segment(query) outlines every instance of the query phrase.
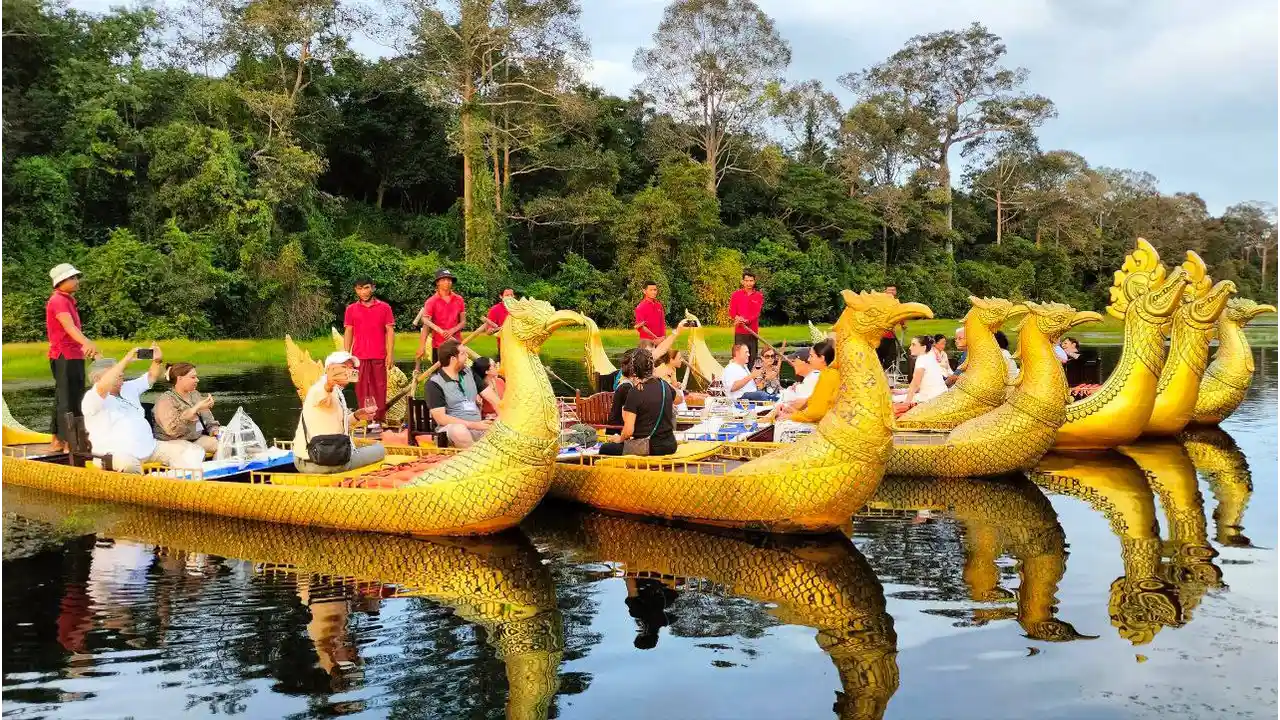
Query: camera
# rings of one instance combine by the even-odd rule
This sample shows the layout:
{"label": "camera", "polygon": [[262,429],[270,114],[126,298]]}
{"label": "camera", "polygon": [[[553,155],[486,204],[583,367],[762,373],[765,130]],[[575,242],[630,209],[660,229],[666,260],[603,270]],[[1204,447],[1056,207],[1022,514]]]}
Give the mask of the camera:
{"label": "camera", "polygon": [[151,348],[147,348],[145,349],[139,349],[136,355],[137,359],[144,360],[150,360],[154,359],[154,350]]}

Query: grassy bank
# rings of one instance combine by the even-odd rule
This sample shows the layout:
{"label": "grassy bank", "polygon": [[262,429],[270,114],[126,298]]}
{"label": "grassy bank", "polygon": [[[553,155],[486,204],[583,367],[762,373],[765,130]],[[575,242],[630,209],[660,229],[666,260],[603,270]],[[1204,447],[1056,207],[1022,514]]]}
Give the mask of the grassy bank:
{"label": "grassy bank", "polygon": [[[166,359],[222,368],[286,364],[283,339],[200,341],[174,340],[161,343]],[[3,380],[7,383],[50,379],[46,343],[7,343],[1,347]],[[580,358],[585,340],[585,332],[577,329],[567,329],[556,333],[543,348],[544,355]],[[1074,335],[1085,344],[1117,344],[1121,338],[1121,322],[1108,317],[1103,323],[1083,326]],[[762,335],[773,344],[807,342],[809,334],[806,326],[776,326],[763,328]],[[636,334],[630,329],[603,330],[603,343],[612,357],[635,344]],[[941,332],[951,337],[961,321],[949,319],[910,322],[908,330],[911,334],[933,334]],[[1250,326],[1250,338],[1262,344],[1276,345],[1276,321],[1273,317],[1260,319]],[[732,328],[705,328],[708,343],[715,352],[726,355],[732,340]],[[399,361],[410,361],[417,347],[418,335],[405,333],[397,336],[396,356]],[[138,343],[121,340],[101,340],[98,347],[109,357],[120,357]],[[300,343],[318,360],[333,349],[331,340],[326,337]],[[472,347],[481,354],[493,355],[496,351],[495,339],[487,336],[472,342]],[[1010,331],[1011,340],[1017,335]]]}

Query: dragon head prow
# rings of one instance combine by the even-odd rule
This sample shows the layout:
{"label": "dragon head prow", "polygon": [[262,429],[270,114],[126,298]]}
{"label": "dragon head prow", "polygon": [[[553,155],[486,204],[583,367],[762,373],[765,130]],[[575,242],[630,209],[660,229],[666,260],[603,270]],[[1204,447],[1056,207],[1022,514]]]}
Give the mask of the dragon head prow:
{"label": "dragon head prow", "polygon": [[1151,320],[1158,321],[1171,316],[1184,303],[1185,291],[1190,278],[1188,272],[1182,265],[1175,268],[1165,276],[1162,282],[1152,284],[1144,294],[1136,301],[1141,312]]}
{"label": "dragon head prow", "polygon": [[1066,304],[1054,302],[1038,303],[1026,300],[1025,304],[1028,314],[1020,327],[1025,328],[1028,323],[1034,323],[1037,329],[1052,342],[1056,342],[1067,330],[1078,325],[1090,322],[1099,322],[1103,317],[1098,313],[1090,311],[1079,311]]}
{"label": "dragon head prow", "polygon": [[1229,299],[1226,305],[1225,318],[1241,327],[1245,325],[1261,315],[1268,313],[1276,313],[1277,309],[1274,305],[1260,304],[1251,299],[1238,297]]}
{"label": "dragon head prow", "polygon": [[901,303],[893,296],[880,292],[866,292],[856,293],[846,288],[841,294],[846,305],[835,325],[837,335],[843,337],[851,334],[859,336],[876,348],[884,332],[907,320],[920,318],[933,319],[931,308],[919,303]]}
{"label": "dragon head prow", "polygon": [[995,297],[981,298],[970,295],[969,300],[979,321],[993,332],[997,330],[1007,322],[1026,313],[1028,308],[1007,299]]}
{"label": "dragon head prow", "polygon": [[1216,324],[1219,318],[1226,309],[1231,299],[1238,289],[1231,280],[1223,280],[1218,282],[1187,304],[1186,309],[1187,316],[1190,321],[1199,325],[1206,330],[1212,329]]}
{"label": "dragon head prow", "polygon": [[1159,254],[1151,244],[1143,238],[1137,238],[1135,250],[1126,256],[1122,268],[1114,273],[1113,285],[1110,289],[1110,304],[1107,308],[1107,312],[1118,319],[1124,319],[1130,304],[1145,294],[1152,287],[1159,284],[1165,279],[1166,271],[1160,262]]}
{"label": "dragon head prow", "polygon": [[571,325],[588,326],[590,320],[580,313],[569,310],[556,310],[549,302],[528,298],[517,300],[505,298],[503,302],[510,314],[504,326],[510,325],[510,333],[530,352],[536,353],[553,332],[560,328]]}

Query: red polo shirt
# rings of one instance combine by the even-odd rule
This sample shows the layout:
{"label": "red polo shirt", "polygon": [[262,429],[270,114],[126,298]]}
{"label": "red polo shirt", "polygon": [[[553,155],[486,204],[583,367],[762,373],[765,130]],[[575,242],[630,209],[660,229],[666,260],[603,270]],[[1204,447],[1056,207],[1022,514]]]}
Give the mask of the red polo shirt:
{"label": "red polo shirt", "polygon": [[487,317],[497,328],[501,328],[509,314],[509,311],[506,307],[503,302],[498,302],[491,307],[488,312]]}
{"label": "red polo shirt", "polygon": [[646,297],[635,307],[635,323],[645,322],[646,326],[638,329],[638,334],[641,339],[659,340],[666,335],[665,310],[661,302],[656,300],[651,300]]}
{"label": "red polo shirt", "polygon": [[385,302],[375,298],[368,306],[358,300],[347,306],[344,316],[344,326],[352,328],[352,355],[362,360],[386,359],[386,336],[388,326],[394,326],[394,319],[391,307]]}
{"label": "red polo shirt", "polygon": [[759,317],[762,311],[763,295],[760,291],[739,289],[732,293],[729,305],[729,318],[740,316],[745,319],[746,323],[736,323],[734,329],[735,333],[745,333],[747,328],[754,332],[759,332]]}
{"label": "red polo shirt", "polygon": [[83,351],[79,343],[74,340],[58,320],[57,315],[64,313],[69,313],[76,328],[81,329],[81,321],[78,314],[77,301],[69,294],[55,289],[46,305],[46,327],[49,343],[48,358],[84,359]]}
{"label": "red polo shirt", "polygon": [[[449,330],[456,326],[465,310],[465,303],[462,297],[456,293],[452,293],[447,297],[443,297],[438,293],[431,296],[424,305],[425,317],[438,327],[444,330]],[[432,331],[432,348],[438,348],[446,339],[443,334]]]}

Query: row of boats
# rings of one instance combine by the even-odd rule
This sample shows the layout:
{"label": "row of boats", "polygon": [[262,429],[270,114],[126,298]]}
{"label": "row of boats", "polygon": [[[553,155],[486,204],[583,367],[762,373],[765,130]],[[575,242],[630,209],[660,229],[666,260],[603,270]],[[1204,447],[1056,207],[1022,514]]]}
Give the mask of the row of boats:
{"label": "row of boats", "polygon": [[[1228,434],[1214,427],[1184,432],[1178,440],[1151,440],[1081,459],[1050,452],[1028,478],[960,479],[885,478],[852,520],[861,535],[869,537],[875,566],[843,536],[761,538],[735,531],[656,524],[570,506],[532,514],[518,530],[487,537],[427,540],[216,518],[115,503],[92,503],[63,494],[6,485],[2,497],[7,512],[53,523],[74,515],[89,533],[163,547],[168,552],[243,559],[264,570],[303,578],[326,577],[336,586],[361,588],[377,597],[424,597],[452,608],[463,620],[481,627],[508,677],[507,717],[545,718],[560,687],[566,631],[551,567],[536,547],[551,548],[578,564],[608,564],[602,577],[621,577],[632,583],[660,583],[671,590],[713,587],[769,606],[769,613],[783,623],[816,628],[816,641],[835,666],[841,687],[834,706],[840,718],[880,718],[899,685],[898,641],[879,576],[897,584],[929,586],[939,578],[909,575],[914,570],[884,565],[891,553],[875,552],[876,523],[929,511],[950,512],[961,527],[964,590],[975,605],[956,621],[967,624],[1014,623],[1031,640],[1062,643],[1096,637],[1107,625],[1134,646],[1149,643],[1163,628],[1185,626],[1205,594],[1223,586],[1196,477],[1204,474],[1217,501],[1215,536],[1219,545],[1249,545],[1239,524],[1252,488],[1247,462]],[[1045,490],[1074,496],[1105,517],[1118,540],[1124,573],[1111,583],[1106,616],[1092,617],[1075,608],[1064,618],[1057,597],[1068,563],[1068,540]],[[1008,590],[998,559],[1011,557],[1018,577],[1016,591]],[[1161,534],[1158,511],[1168,520]]]}
{"label": "row of boats", "polygon": [[[4,464],[3,483],[96,499],[278,523],[411,535],[473,535],[494,533],[517,525],[547,494],[607,510],[749,530],[816,533],[839,529],[874,496],[885,475],[968,478],[1034,471],[1050,448],[1079,452],[1128,446],[1142,436],[1173,437],[1192,424],[1213,425],[1230,415],[1241,402],[1253,375],[1253,360],[1242,329],[1253,317],[1276,308],[1235,298],[1231,281],[1213,283],[1202,260],[1191,251],[1182,265],[1166,270],[1152,245],[1141,239],[1115,276],[1108,313],[1124,321],[1124,343],[1117,368],[1093,395],[1073,403],[1053,346],[1069,329],[1102,317],[1061,304],[975,298],[964,322],[970,350],[964,375],[952,390],[894,420],[888,384],[874,350],[885,331],[904,321],[933,316],[928,307],[879,293],[842,292],[845,306],[833,329],[841,388],[833,405],[813,432],[793,442],[687,442],[674,456],[609,458],[560,452],[557,402],[538,354],[543,343],[559,328],[577,324],[588,327],[587,365],[606,359],[590,318],[534,300],[509,301],[510,315],[500,334],[507,389],[498,420],[482,440],[463,452],[413,447],[387,447],[388,459],[410,460],[433,454],[445,456],[405,484],[387,488],[353,487],[349,477],[260,472],[251,483],[192,482],[158,473],[128,476],[31,457],[9,457]],[[1009,386],[994,331],[1016,320],[1022,372]],[[44,439],[6,419],[5,451]],[[710,354],[698,333],[693,333],[691,359]],[[1220,345],[1212,365],[1207,359],[1214,336]]]}

